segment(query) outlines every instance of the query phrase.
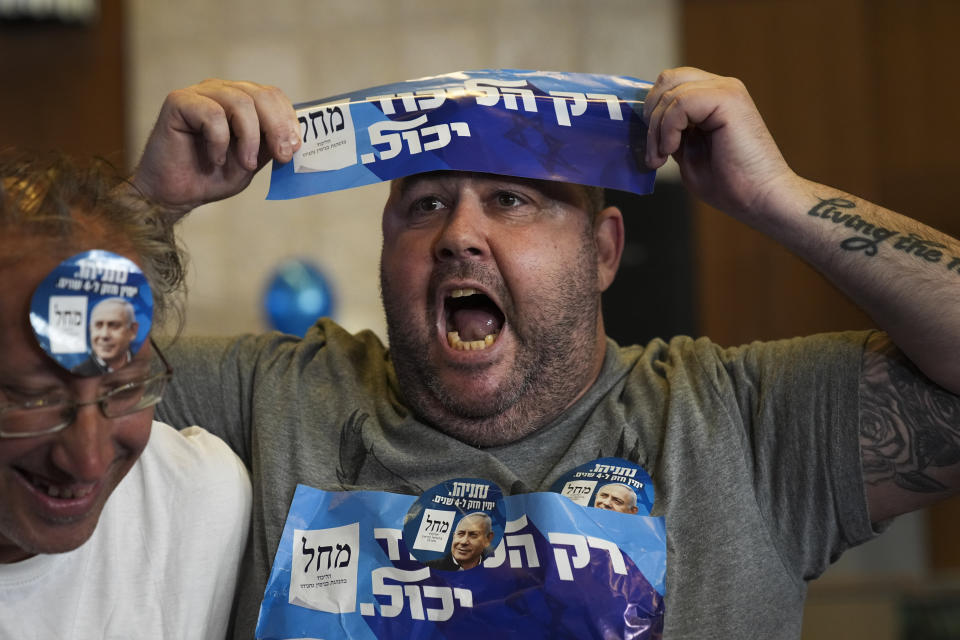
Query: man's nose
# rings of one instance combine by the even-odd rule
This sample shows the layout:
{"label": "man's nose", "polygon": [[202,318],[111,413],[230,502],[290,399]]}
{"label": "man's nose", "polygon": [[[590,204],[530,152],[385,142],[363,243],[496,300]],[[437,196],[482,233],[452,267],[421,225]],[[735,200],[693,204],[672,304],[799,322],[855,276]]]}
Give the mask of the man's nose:
{"label": "man's nose", "polygon": [[113,439],[111,420],[106,418],[95,403],[77,407],[75,417],[72,423],[57,435],[58,439],[53,451],[53,460],[57,467],[66,472],[79,481],[94,482],[103,478],[115,458],[115,447]]}
{"label": "man's nose", "polygon": [[434,247],[435,255],[438,260],[482,259],[490,255],[490,249],[487,241],[488,221],[481,203],[474,197],[466,197],[460,199],[445,220]]}

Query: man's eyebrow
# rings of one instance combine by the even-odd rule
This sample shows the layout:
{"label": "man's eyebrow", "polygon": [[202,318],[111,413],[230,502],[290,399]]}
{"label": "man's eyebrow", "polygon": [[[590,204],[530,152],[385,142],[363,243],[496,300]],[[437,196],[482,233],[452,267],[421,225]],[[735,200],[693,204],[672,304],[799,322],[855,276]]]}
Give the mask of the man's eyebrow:
{"label": "man's eyebrow", "polygon": [[396,179],[394,182],[398,194],[402,196],[414,188],[418,184],[428,180],[433,180],[441,178],[449,172],[441,171],[434,171],[432,172],[418,173]]}

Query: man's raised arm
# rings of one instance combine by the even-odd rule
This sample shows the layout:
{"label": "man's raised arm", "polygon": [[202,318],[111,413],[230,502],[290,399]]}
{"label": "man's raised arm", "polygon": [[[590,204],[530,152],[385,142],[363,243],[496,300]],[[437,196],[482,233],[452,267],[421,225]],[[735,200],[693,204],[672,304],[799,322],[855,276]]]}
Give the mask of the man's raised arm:
{"label": "man's raised arm", "polygon": [[870,315],[885,333],[873,335],[865,350],[860,384],[861,446],[871,517],[876,521],[911,510],[956,492],[960,480],[960,242],[914,220],[841,191],[797,176],[784,160],[742,82],[690,68],[665,70],[648,96],[644,114],[650,124],[646,163],[657,168],[672,154],[678,162],[685,185],[700,199],[779,241],[816,268]]}
{"label": "man's raised arm", "polygon": [[287,163],[300,145],[299,127],[290,100],[278,88],[247,82],[234,82],[212,79],[170,93],[164,102],[132,179],[133,185],[150,200],[167,207],[175,218],[181,217],[197,206],[232,196],[244,189],[258,170],[271,160]]}

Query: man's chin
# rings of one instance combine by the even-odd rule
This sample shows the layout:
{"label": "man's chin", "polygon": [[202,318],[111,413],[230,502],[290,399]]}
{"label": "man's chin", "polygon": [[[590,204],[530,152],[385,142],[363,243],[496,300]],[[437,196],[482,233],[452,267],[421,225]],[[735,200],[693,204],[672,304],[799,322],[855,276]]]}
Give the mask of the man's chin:
{"label": "man's chin", "polygon": [[481,419],[493,417],[509,408],[521,396],[523,389],[522,381],[512,379],[508,372],[498,371],[492,368],[478,370],[444,369],[438,371],[436,376],[426,382],[433,394],[447,410],[461,417]]}
{"label": "man's chin", "polygon": [[524,434],[518,432],[515,423],[529,423],[518,413],[526,387],[525,383],[499,371],[441,367],[427,361],[420,361],[421,366],[396,367],[401,394],[409,407],[418,418],[451,436],[474,445],[487,446],[511,441]]}
{"label": "man's chin", "polygon": [[435,413],[452,418],[469,421],[481,421],[493,419],[508,410],[513,403],[513,399],[508,391],[499,388],[487,389],[471,386],[466,388],[457,386],[442,385],[432,387],[431,413]]}

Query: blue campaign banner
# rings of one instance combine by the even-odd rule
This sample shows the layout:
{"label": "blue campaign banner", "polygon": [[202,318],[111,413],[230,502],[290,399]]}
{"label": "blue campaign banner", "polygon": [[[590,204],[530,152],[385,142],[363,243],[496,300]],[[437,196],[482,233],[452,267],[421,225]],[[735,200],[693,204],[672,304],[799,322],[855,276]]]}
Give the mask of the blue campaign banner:
{"label": "blue campaign banner", "polygon": [[472,171],[576,183],[647,194],[653,191],[655,172],[647,169],[643,162],[647,128],[642,119],[643,102],[652,83],[624,76],[516,70],[464,71],[381,86],[296,105],[303,143],[291,162],[274,165],[268,199],[289,199],[370,184],[434,170]]}
{"label": "blue campaign banner", "polygon": [[583,507],[556,493],[534,493],[503,498],[506,520],[503,536],[494,552],[474,569],[455,571],[432,569],[414,559],[405,546],[402,529],[404,518],[417,497],[379,492],[327,492],[299,485],[294,496],[261,607],[256,636],[261,639],[325,638],[371,639],[520,638],[531,640],[628,638],[634,640],[662,638],[666,560],[666,533],[663,519]]}

